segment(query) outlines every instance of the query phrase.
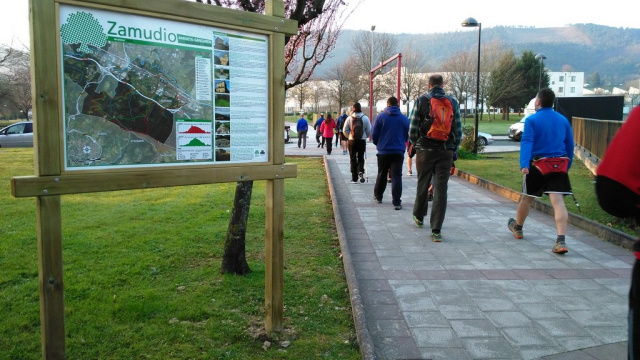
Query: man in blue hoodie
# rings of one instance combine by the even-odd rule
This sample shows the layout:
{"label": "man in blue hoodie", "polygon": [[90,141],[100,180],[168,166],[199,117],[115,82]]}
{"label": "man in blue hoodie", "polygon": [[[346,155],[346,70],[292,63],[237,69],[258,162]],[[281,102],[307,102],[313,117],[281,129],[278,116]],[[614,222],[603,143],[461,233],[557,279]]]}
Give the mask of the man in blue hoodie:
{"label": "man in blue hoodie", "polygon": [[372,142],[377,146],[377,153],[378,171],[376,181],[374,188],[374,199],[380,204],[387,185],[387,173],[391,173],[392,203],[396,211],[402,209],[401,203],[402,189],[402,169],[404,160],[405,144],[408,139],[409,125],[409,121],[407,117],[401,113],[398,103],[398,99],[392,96],[387,101],[387,106],[375,119],[372,131]]}

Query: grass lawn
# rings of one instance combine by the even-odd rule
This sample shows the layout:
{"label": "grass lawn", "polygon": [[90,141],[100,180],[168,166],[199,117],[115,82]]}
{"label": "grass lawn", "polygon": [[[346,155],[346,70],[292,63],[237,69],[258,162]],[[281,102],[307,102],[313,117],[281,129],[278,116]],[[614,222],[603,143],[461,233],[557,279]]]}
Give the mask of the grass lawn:
{"label": "grass lawn", "polygon": [[[255,182],[246,242],[248,262],[253,272],[244,277],[220,274],[220,262],[236,183],[62,196],[62,210],[67,358],[72,359],[320,359],[360,359],[349,300],[324,170],[320,159],[287,158],[287,162],[298,164],[298,178],[285,180],[285,209],[284,332],[270,339],[272,346],[264,350],[264,285],[265,182]],[[10,360],[41,359],[37,245],[36,238],[35,199],[10,197],[10,180],[12,176],[33,174],[33,153],[31,149],[0,149],[0,201],[4,221],[0,231],[0,358]]]}
{"label": "grass lawn", "polygon": [[[572,189],[580,205],[580,212],[570,196],[565,197],[565,201],[568,211],[617,229],[634,236],[639,236],[639,230],[631,221],[619,219],[603,211],[598,204],[595,192],[593,175],[580,160],[575,159],[569,172]],[[457,168],[482,178],[520,192],[522,188],[522,174],[519,169],[519,153],[500,153],[481,156],[479,160],[467,160],[459,159],[456,163]],[[549,203],[549,198],[545,195],[542,200]]]}
{"label": "grass lawn", "polygon": [[[513,113],[509,115],[509,120],[502,120],[501,115],[502,114],[490,115],[483,114],[481,119],[479,119],[478,127],[478,131],[485,132],[495,136],[496,135],[508,135],[509,127],[523,118],[524,116],[523,114],[519,115],[517,113]],[[473,127],[475,121],[475,117],[468,117],[466,118],[462,118],[463,126],[469,126]]]}
{"label": "grass lawn", "polygon": [[26,119],[16,119],[12,120],[0,120],[0,129],[1,129],[12,124],[22,121],[26,121]]}

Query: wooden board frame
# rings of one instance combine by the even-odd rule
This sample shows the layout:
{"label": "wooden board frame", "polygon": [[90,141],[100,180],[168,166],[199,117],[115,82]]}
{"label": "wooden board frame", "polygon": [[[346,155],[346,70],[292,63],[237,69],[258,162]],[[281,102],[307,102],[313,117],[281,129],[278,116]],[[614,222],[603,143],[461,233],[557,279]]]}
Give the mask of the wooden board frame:
{"label": "wooden board frame", "polygon": [[[16,197],[36,197],[36,205],[42,354],[44,359],[65,359],[64,290],[62,258],[62,241],[61,196],[67,194],[203,184],[256,180],[266,180],[266,225],[265,324],[267,331],[281,331],[283,324],[283,234],[284,212],[284,179],[298,176],[296,165],[284,163],[284,100],[285,94],[284,35],[295,35],[298,30],[297,22],[284,18],[284,5],[282,0],[267,0],[265,15],[185,1],[167,0],[146,1],[142,0],[30,0],[31,70],[34,128],[35,175],[15,177],[11,180],[12,195]],[[268,115],[269,161],[265,164],[219,164],[178,167],[161,167],[101,170],[76,173],[62,172],[62,88],[60,72],[60,43],[58,13],[59,3],[129,13],[182,22],[250,32],[266,35],[268,39]]]}

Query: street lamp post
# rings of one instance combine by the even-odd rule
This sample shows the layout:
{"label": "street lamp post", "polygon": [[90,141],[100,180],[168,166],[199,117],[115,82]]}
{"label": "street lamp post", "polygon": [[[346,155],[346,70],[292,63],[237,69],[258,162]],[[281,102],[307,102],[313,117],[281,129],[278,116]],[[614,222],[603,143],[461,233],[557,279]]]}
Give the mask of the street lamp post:
{"label": "street lamp post", "polygon": [[541,62],[540,72],[539,83],[539,91],[541,88],[541,76],[544,65],[544,59],[546,59],[547,58],[545,54],[541,53],[540,53],[535,56],[536,61],[537,60],[540,60]]}
{"label": "street lamp post", "polygon": [[[370,72],[372,68],[373,70],[374,64],[374,35],[375,25],[371,25],[371,51],[370,58],[371,56]],[[369,116],[370,120],[371,120],[373,112],[373,84],[371,80],[370,83],[370,89],[369,110]]]}
{"label": "street lamp post", "polygon": [[475,112],[474,135],[473,154],[477,156],[478,146],[478,130],[479,122],[478,113],[480,73],[481,37],[481,23],[478,22],[473,18],[470,17],[466,19],[460,24],[464,27],[478,27],[478,46],[477,63],[476,86]]}

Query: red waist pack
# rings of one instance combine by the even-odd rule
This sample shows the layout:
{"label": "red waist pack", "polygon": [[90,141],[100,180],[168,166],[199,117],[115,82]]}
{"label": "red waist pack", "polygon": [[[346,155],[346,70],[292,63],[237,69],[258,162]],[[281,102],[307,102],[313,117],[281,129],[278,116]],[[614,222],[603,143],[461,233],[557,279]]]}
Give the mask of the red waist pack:
{"label": "red waist pack", "polygon": [[535,167],[540,171],[542,175],[545,175],[553,173],[567,173],[569,165],[570,159],[566,157],[549,157],[545,158],[534,159],[532,162]]}

